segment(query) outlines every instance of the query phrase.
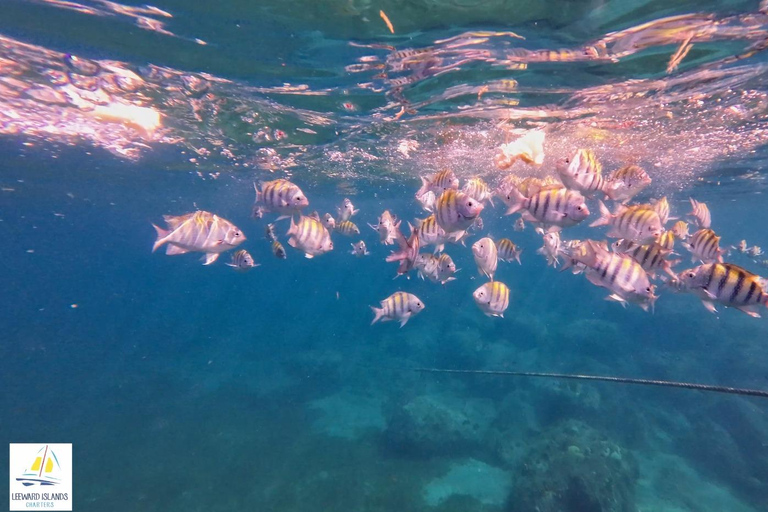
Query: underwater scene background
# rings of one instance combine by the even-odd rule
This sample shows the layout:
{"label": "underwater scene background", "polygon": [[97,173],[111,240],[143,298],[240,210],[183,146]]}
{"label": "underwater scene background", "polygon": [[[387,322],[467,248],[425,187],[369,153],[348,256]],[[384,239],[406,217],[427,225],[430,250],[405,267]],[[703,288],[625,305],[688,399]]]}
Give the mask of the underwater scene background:
{"label": "underwater scene background", "polygon": [[[594,149],[608,171],[630,162],[644,167],[654,181],[637,199],[668,197],[673,217],[685,217],[692,197],[707,204],[723,248],[746,241],[766,248],[766,76],[767,16],[757,2],[554,1],[542,2],[335,1],[319,2],[155,2],[154,7],[95,1],[5,1],[0,18],[0,231],[2,237],[0,379],[0,442],[73,442],[75,511],[347,510],[641,512],[763,511],[768,509],[768,401],[682,390],[513,377],[424,374],[409,370],[416,367],[561,372],[669,380],[768,389],[768,325],[731,308],[710,314],[695,296],[659,287],[654,313],[604,300],[607,291],[547,265],[532,225],[517,233],[500,200],[483,211],[484,226],[466,244],[446,246],[460,271],[446,286],[399,276],[370,224],[387,208],[405,223],[427,215],[413,197],[422,177],[449,166],[462,181],[478,175],[495,187],[504,174],[492,162],[500,145],[535,127],[546,132],[542,167],[515,164],[511,171],[524,176],[554,175],[554,162],[581,147]],[[308,195],[309,211],[334,212],[345,196],[354,202],[360,237],[334,235],[334,251],[308,260],[286,243],[289,220],[253,219],[254,182],[288,177]],[[242,274],[225,265],[231,252],[205,267],[196,255],[152,254],[153,222],[200,209],[213,212],[239,226],[258,267]],[[500,262],[496,277],[512,289],[504,319],[484,316],[471,293],[486,280],[477,273],[470,244],[485,234],[510,238],[523,249],[522,264]],[[373,325],[370,307],[399,289],[417,295],[427,307],[402,328],[395,322]],[[275,259],[263,232],[272,221],[289,256]],[[605,230],[581,224],[562,233],[568,239],[604,238]],[[765,275],[758,260],[731,250],[725,260]],[[358,259],[348,252],[360,238],[372,254]],[[687,252],[679,248],[682,269],[692,267]],[[589,200],[591,222],[598,217],[596,200]]]}

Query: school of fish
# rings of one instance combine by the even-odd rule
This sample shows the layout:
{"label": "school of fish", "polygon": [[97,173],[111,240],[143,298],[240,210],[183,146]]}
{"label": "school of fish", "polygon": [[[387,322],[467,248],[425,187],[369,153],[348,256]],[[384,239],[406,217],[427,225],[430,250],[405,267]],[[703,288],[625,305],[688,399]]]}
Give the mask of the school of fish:
{"label": "school of fish", "polygon": [[[544,160],[544,131],[531,129],[515,141],[504,143],[492,161],[502,173],[495,189],[478,176],[468,179],[461,188],[459,179],[450,168],[423,177],[414,198],[429,215],[408,224],[408,236],[403,232],[401,220],[387,209],[378,215],[376,224],[368,224],[378,235],[378,243],[397,247],[384,260],[397,263],[396,276],[415,274],[420,278],[443,286],[456,279],[457,267],[445,250],[446,244],[459,244],[471,251],[479,277],[488,280],[471,294],[481,313],[491,317],[503,317],[510,304],[511,288],[496,278],[499,261],[520,263],[523,250],[508,238],[482,237],[467,246],[466,240],[483,230],[482,214],[494,206],[494,195],[506,207],[504,215],[520,214],[508,227],[518,233],[531,223],[543,242],[537,252],[553,267],[583,275],[591,283],[608,291],[606,299],[652,311],[662,289],[694,296],[711,312],[717,312],[717,306],[734,308],[756,318],[762,306],[768,308],[768,281],[738,265],[724,261],[724,256],[740,254],[759,265],[768,267],[760,246],[749,247],[745,240],[729,248],[721,248],[707,204],[691,199],[690,223],[673,216],[666,196],[637,204],[629,203],[652,183],[651,177],[638,165],[628,164],[605,175],[597,154],[590,148],[579,148],[557,162],[552,172],[541,177],[522,177],[510,170],[516,162],[540,171]],[[256,193],[252,215],[256,220],[273,213],[279,219],[290,219],[286,243],[310,259],[334,250],[332,234],[356,238],[362,232],[351,219],[359,213],[349,198],[344,198],[333,214],[301,213],[311,203],[299,186],[284,178],[253,185]],[[177,216],[163,216],[168,229],[154,225],[157,235],[152,251],[166,245],[166,255],[202,252],[205,266],[214,263],[221,253],[236,248],[247,239],[237,226],[211,212],[198,211]],[[379,307],[370,306],[374,314],[373,322],[395,320],[402,326],[426,308],[423,300],[401,289],[380,301]],[[597,236],[592,240],[563,239],[565,231],[593,217],[590,225]],[[238,249],[227,265],[242,273],[259,266],[245,249]],[[265,226],[265,238],[277,259],[288,258],[273,222]],[[371,255],[364,240],[350,243],[349,253],[359,258]],[[693,267],[679,271],[673,269],[684,260],[675,244],[689,253]],[[587,200],[596,202],[598,215],[591,214]]]}

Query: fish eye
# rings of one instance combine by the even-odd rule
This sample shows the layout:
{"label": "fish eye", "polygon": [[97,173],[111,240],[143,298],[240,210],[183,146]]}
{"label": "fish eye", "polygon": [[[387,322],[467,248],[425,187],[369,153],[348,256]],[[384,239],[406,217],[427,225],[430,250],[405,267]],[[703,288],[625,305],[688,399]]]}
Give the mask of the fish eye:
{"label": "fish eye", "polygon": [[695,276],[696,275],[692,272],[689,272],[688,275],[689,278],[694,278]]}

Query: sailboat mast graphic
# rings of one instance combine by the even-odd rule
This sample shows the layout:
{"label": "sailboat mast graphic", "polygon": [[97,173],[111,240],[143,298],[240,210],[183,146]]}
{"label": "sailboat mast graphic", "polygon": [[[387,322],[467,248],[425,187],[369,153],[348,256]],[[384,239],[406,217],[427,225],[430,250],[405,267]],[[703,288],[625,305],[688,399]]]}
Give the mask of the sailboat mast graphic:
{"label": "sailboat mast graphic", "polygon": [[48,447],[48,445],[46,445],[45,448],[44,456],[43,456],[41,465],[40,466],[39,475],[37,476],[41,477],[43,470],[44,466],[45,468],[45,463]]}

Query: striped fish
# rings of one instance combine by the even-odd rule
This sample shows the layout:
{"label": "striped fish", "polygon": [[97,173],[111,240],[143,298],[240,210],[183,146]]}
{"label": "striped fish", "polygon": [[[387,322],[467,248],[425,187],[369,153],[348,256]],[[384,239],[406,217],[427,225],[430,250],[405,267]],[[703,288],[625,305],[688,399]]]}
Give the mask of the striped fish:
{"label": "striped fish", "polygon": [[494,192],[502,201],[506,201],[506,197],[509,195],[512,188],[517,188],[522,180],[518,175],[514,174],[507,174],[501,181],[497,187]]}
{"label": "striped fish", "polygon": [[493,277],[498,265],[498,250],[493,240],[489,236],[479,240],[472,245],[472,250],[475,262],[478,268],[479,274],[487,276],[493,282]]}
{"label": "striped fish", "polygon": [[287,235],[291,237],[288,242],[292,247],[304,252],[306,258],[312,258],[315,256],[323,254],[333,249],[333,243],[331,239],[330,234],[320,221],[306,216],[300,216],[298,224],[295,223],[293,217],[291,217],[291,224],[289,229]]}
{"label": "striped fish", "polygon": [[385,210],[380,217],[377,225],[368,224],[370,227],[379,233],[380,242],[386,245],[390,245],[394,243],[400,223],[400,221],[396,222],[396,218],[390,214],[389,210]]}
{"label": "striped fish", "polygon": [[665,231],[659,238],[657,244],[662,248],[671,251],[674,249],[675,237],[674,233],[671,231]]}
{"label": "striped fish", "polygon": [[626,207],[621,204],[613,215],[601,200],[599,204],[601,217],[589,225],[592,227],[608,225],[612,228],[607,232],[607,237],[628,239],[641,244],[657,241],[663,230],[658,214],[652,209],[645,206]]}
{"label": "striped fish", "polygon": [[433,212],[435,207],[436,199],[436,194],[432,191],[427,191],[426,193],[420,196],[417,196],[417,199],[422,206],[423,209],[428,212]]}
{"label": "striped fish", "polygon": [[628,165],[612,172],[608,177],[609,185],[606,190],[606,192],[610,199],[624,203],[628,202],[632,198],[648,186],[652,181],[649,175],[641,167],[634,165]]}
{"label": "striped fish", "polygon": [[448,239],[446,232],[437,223],[436,216],[433,214],[424,219],[416,219],[417,230],[420,243],[423,247],[430,245],[435,245],[434,253],[442,252]]}
{"label": "striped fish", "polygon": [[447,254],[443,253],[438,258],[438,271],[439,281],[443,284],[456,279],[453,275],[458,271],[451,257]]}
{"label": "striped fish", "polygon": [[666,196],[665,196],[660,199],[652,202],[652,206],[654,210],[658,215],[663,227],[670,219],[670,206]]}
{"label": "striped fish", "polygon": [[[525,197],[529,198],[541,191],[545,189],[552,188],[556,189],[565,188],[562,183],[552,176],[546,176],[545,178],[527,177],[520,181],[516,189]],[[508,207],[512,205],[505,201]]]}
{"label": "striped fish", "polygon": [[605,247],[594,241],[588,240],[579,246],[578,250],[572,251],[570,255],[576,262],[583,264],[586,268],[585,275],[592,284],[606,288],[613,293],[607,299],[617,301],[624,305],[628,302],[636,303],[646,311],[654,304],[656,297],[653,293],[654,288],[650,283],[647,273],[634,259],[626,255],[609,252]]}
{"label": "striped fish", "polygon": [[547,260],[547,264],[556,267],[559,263],[558,257],[560,253],[561,245],[561,240],[558,232],[548,232],[543,235],[543,246],[535,252],[544,256]]}
{"label": "striped fish", "polygon": [[492,198],[493,194],[487,184],[479,177],[469,179],[462,188],[462,192],[482,203],[483,203],[487,200],[493,206]]}
{"label": "striped fish", "polygon": [[453,189],[448,189],[440,195],[436,203],[435,216],[438,224],[447,233],[466,230],[474,223],[475,219],[483,209],[483,204],[463,192],[459,192]]}
{"label": "striped fish", "polygon": [[354,256],[360,257],[365,256],[370,254],[366,246],[365,242],[361,240],[357,243],[351,243],[352,249],[351,254],[356,255]]}
{"label": "striped fish", "polygon": [[271,249],[272,247],[272,252],[274,256],[280,259],[287,259],[287,254],[283,246],[279,241],[275,240],[272,244]]}
{"label": "striped fish", "polygon": [[736,265],[725,263],[712,263],[703,265],[681,272],[678,277],[684,288],[698,296],[709,311],[716,313],[714,302],[720,303],[727,307],[734,307],[753,317],[761,317],[755,310],[755,307],[762,304],[768,307],[768,294],[766,294],[766,280]]}
{"label": "striped fish", "polygon": [[428,278],[430,281],[435,283],[440,282],[439,269],[439,258],[430,253],[420,253],[417,257],[414,263],[414,268],[418,269],[418,275],[423,279]]}
{"label": "striped fish", "polygon": [[336,227],[336,223],[335,219],[330,213],[326,213],[324,216],[323,221],[322,221],[324,225],[329,231],[333,231]]}
{"label": "striped fish", "polygon": [[727,251],[720,249],[719,244],[720,237],[716,235],[714,231],[710,229],[700,229],[693,234],[683,245],[692,253],[692,261],[696,262],[697,259],[704,263],[724,262],[722,256]]}
{"label": "striped fish", "polygon": [[710,228],[711,224],[711,215],[709,210],[706,204],[695,200],[690,197],[690,201],[692,206],[692,211],[687,215],[694,217],[699,228]]}
{"label": "striped fish", "polygon": [[516,189],[511,190],[512,196],[509,201],[513,203],[507,211],[507,215],[520,211],[524,220],[562,228],[573,226],[584,220],[589,214],[584,198],[578,191],[574,191],[563,188],[545,188],[527,199],[522,193]]}
{"label": "striped fish", "polygon": [[494,162],[498,169],[506,169],[512,166],[518,159],[528,164],[538,166],[542,165],[544,158],[543,144],[545,137],[545,133],[540,130],[530,130],[521,137],[516,140],[506,144],[502,144],[500,148],[500,152],[494,156]]}
{"label": "striped fish", "polygon": [[244,272],[249,270],[261,264],[255,264],[255,263],[251,255],[247,251],[243,250],[238,250],[232,255],[232,259],[231,263],[227,263],[226,265],[234,268],[239,271]]}
{"label": "striped fish", "polygon": [[588,197],[592,197],[597,191],[606,196],[608,183],[602,175],[602,166],[592,150],[579,149],[574,155],[569,158],[564,158],[557,162],[556,169],[562,182],[567,188],[578,191]]}
{"label": "striped fish", "polygon": [[447,190],[457,190],[459,187],[459,181],[452,170],[446,169],[438,172],[429,177],[421,177],[422,183],[422,187],[417,191],[416,196],[418,198],[424,196],[427,192],[432,191],[437,196],[438,196]]}
{"label": "striped fish", "polygon": [[620,239],[612,244],[612,248],[616,253],[630,256],[654,279],[657,271],[663,271],[674,278],[676,275],[670,267],[681,260],[669,261],[666,258],[671,254],[671,250],[665,249],[659,244],[654,243],[643,245],[638,244],[629,240]]}
{"label": "striped fish", "polygon": [[342,203],[337,209],[337,221],[347,221],[353,216],[359,212],[359,210],[354,208],[354,206],[350,199],[344,198]]}
{"label": "striped fish", "polygon": [[672,226],[671,230],[678,239],[685,240],[689,235],[689,227],[687,223],[681,220],[679,220]]}
{"label": "striped fish", "polygon": [[190,252],[205,252],[205,266],[215,262],[219,254],[235,247],[247,239],[240,230],[229,221],[209,212],[203,211],[198,211],[193,213],[177,216],[165,215],[164,219],[169,229],[165,230],[153,224],[158,236],[152,248],[152,253],[167,243],[166,254],[171,255],[184,254]]}
{"label": "striped fish", "polygon": [[416,230],[409,224],[411,234],[407,240],[398,227],[396,237],[400,250],[391,252],[389,256],[384,261],[389,262],[399,261],[400,263],[397,272],[397,276],[407,274],[413,267],[416,259],[419,253],[420,243]]}
{"label": "striped fish", "polygon": [[518,247],[508,238],[502,238],[496,242],[498,253],[498,258],[503,261],[510,262],[514,260],[521,264],[520,256],[523,250]]}
{"label": "striped fish", "polygon": [[337,224],[335,231],[345,236],[350,236],[359,235],[360,231],[357,225],[352,222],[348,220],[343,220]]}
{"label": "striped fish", "polygon": [[255,204],[263,203],[262,208],[264,212],[272,212],[282,214],[278,219],[279,220],[300,212],[301,209],[309,205],[308,199],[298,186],[285,179],[279,179],[261,183],[261,191],[254,182],[254,187],[256,194]]}
{"label": "striped fish", "polygon": [[371,324],[372,325],[379,321],[400,320],[400,327],[404,326],[412,316],[417,314],[423,310],[425,306],[419,298],[412,294],[400,291],[398,291],[380,302],[380,308],[371,306],[372,311],[374,312],[375,316]]}
{"label": "striped fish", "polygon": [[273,241],[273,242],[277,240],[277,236],[275,232],[275,227],[273,223],[268,223],[265,229],[265,236],[269,241]]}
{"label": "striped fish", "polygon": [[492,317],[503,317],[504,311],[508,308],[510,291],[507,285],[499,281],[492,281],[481,286],[473,292],[473,298],[478,306],[485,315]]}

